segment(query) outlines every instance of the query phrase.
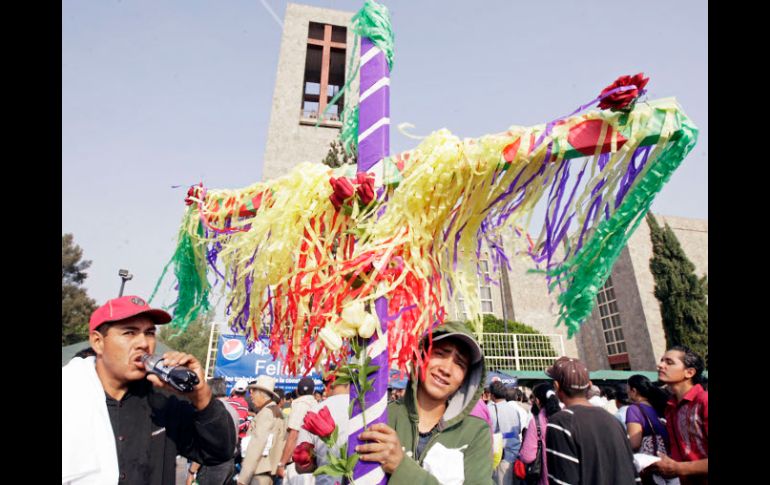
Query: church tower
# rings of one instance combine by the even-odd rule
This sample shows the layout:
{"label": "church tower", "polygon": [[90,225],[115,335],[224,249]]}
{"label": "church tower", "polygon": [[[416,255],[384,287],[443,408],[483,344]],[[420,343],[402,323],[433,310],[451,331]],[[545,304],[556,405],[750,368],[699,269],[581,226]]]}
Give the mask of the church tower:
{"label": "church tower", "polygon": [[[271,180],[286,174],[299,163],[307,161],[319,163],[325,158],[331,142],[338,137],[342,125],[340,118],[345,103],[357,101],[340,98],[334,105],[329,107],[326,117],[316,126],[328,104],[346,83],[347,58],[353,49],[354,35],[347,30],[353,13],[288,3],[286,9],[267,140],[263,159],[262,180]],[[352,82],[352,92],[358,93],[358,81]]]}

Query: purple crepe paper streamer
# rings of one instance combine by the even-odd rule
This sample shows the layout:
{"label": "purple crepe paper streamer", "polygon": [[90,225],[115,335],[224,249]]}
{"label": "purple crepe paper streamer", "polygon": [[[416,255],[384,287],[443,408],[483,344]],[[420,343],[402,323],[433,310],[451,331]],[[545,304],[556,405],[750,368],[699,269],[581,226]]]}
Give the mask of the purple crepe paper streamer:
{"label": "purple crepe paper streamer", "polygon": [[[632,159],[619,187],[615,202],[615,208],[619,207],[625,196],[639,174],[645,166],[652,148],[651,146],[646,146],[644,147],[637,147],[632,157]],[[636,160],[640,155],[642,159],[637,168],[636,164]]]}
{"label": "purple crepe paper streamer", "polygon": [[[562,224],[578,184],[578,180],[569,199],[555,225],[551,226],[551,221],[546,210],[546,242],[538,258],[533,258],[537,264],[545,260],[552,261],[553,251],[567,233]],[[634,86],[621,86],[595,98],[591,101],[578,107],[573,112],[555,119],[546,124],[546,128],[533,145],[532,150],[537,149],[550,134],[554,126],[560,121],[575,115],[581,112],[615,93],[634,89]],[[506,191],[495,199],[485,210],[489,210],[501,200],[511,194],[518,180],[518,176]],[[511,214],[518,204],[508,209],[504,208],[493,227],[499,227]],[[609,159],[609,154],[601,154],[599,160],[599,166],[602,171]],[[541,175],[545,168],[545,162],[539,171],[518,190],[523,190],[534,177]],[[555,218],[558,214],[558,209],[563,189],[558,191],[559,200],[556,205]],[[545,161],[550,159],[552,144],[547,147]],[[564,223],[568,226],[574,214],[570,214]],[[647,90],[640,90],[639,97],[645,94]],[[585,167],[578,176],[582,177]],[[554,233],[558,233],[556,237],[552,237]],[[547,204],[550,208],[551,203]]]}

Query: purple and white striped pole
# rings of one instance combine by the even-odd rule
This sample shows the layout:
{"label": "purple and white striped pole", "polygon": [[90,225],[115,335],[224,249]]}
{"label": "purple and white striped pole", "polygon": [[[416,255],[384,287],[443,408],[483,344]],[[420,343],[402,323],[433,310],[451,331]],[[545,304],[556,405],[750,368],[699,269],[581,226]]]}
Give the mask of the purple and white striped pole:
{"label": "purple and white striped pole", "polygon": [[[390,72],[385,54],[366,37],[361,38],[358,153],[358,171],[365,172],[375,169],[375,180],[379,181],[382,177],[382,168],[380,162],[389,155],[389,94]],[[363,414],[358,401],[358,393],[354,385],[350,386],[350,399],[353,404],[349,423],[348,454],[354,454],[356,445],[363,444],[358,438],[364,427],[364,416],[367,427],[375,423],[387,423],[387,393],[389,374],[387,342],[387,322],[388,302],[386,297],[379,297],[375,303],[375,308],[382,330],[381,339],[375,334],[367,341],[367,353],[372,359],[371,365],[380,366],[374,375],[373,389],[365,394],[366,409]],[[353,470],[353,479],[357,485],[371,485],[387,483],[388,479],[378,462],[358,461]]]}
{"label": "purple and white striped pole", "polygon": [[376,164],[389,155],[389,135],[390,131],[389,98],[390,72],[385,54],[366,37],[361,37],[359,104],[358,166],[358,171],[366,172],[372,169]]}

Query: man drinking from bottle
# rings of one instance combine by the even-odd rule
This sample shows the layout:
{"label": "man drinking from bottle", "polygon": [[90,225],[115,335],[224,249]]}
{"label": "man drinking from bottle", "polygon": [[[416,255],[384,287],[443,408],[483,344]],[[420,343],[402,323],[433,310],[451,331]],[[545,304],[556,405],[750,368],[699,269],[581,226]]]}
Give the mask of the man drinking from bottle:
{"label": "man drinking from bottle", "polygon": [[167,352],[162,356],[165,366],[186,366],[198,376],[199,383],[180,400],[173,389],[156,376],[147,373],[142,357],[155,351],[156,340],[155,325],[170,323],[172,317],[163,310],[150,308],[144,300],[136,296],[126,296],[110,300],[91,314],[89,325],[89,340],[96,357],[76,358],[62,369],[62,484],[116,483],[121,484],[158,484],[175,483],[176,454],[206,465],[215,465],[230,459],[235,445],[235,433],[230,416],[220,401],[211,398],[212,392],[206,382],[200,362],[192,355],[179,352]]}

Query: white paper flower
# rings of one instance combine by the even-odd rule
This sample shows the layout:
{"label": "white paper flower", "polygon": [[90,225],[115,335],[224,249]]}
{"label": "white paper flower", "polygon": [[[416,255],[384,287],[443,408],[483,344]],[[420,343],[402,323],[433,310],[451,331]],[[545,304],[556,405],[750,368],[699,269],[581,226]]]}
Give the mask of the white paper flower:
{"label": "white paper flower", "polygon": [[374,334],[375,330],[379,323],[378,318],[370,313],[366,313],[362,323],[361,324],[358,329],[358,335],[363,338],[370,338]]}
{"label": "white paper flower", "polygon": [[333,352],[339,350],[342,345],[342,339],[335,331],[328,327],[324,327],[319,333],[318,335],[323,343],[329,350]]}
{"label": "white paper flower", "polygon": [[353,329],[357,329],[364,320],[366,313],[363,302],[359,301],[355,301],[344,307],[341,313],[342,324]]}

